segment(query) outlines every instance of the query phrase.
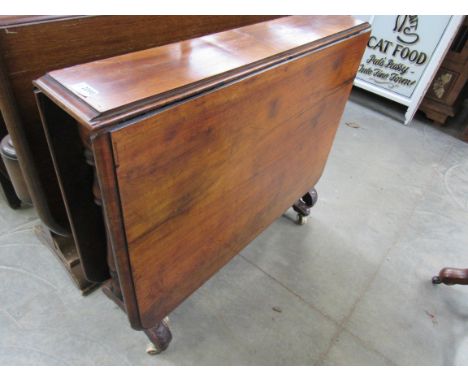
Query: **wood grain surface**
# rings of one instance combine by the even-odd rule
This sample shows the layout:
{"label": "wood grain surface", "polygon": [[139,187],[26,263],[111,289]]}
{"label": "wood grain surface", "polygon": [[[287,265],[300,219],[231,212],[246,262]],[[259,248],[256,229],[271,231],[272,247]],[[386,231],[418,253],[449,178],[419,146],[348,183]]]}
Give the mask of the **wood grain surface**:
{"label": "wood grain surface", "polygon": [[283,58],[301,53],[337,41],[344,35],[358,32],[366,28],[366,24],[345,16],[328,17],[314,16],[293,16],[270,21],[266,29],[263,22],[198,38],[97,61],[60,70],[49,73],[50,77],[93,109],[100,115],[123,107],[127,108],[138,101],[158,98],[167,99],[179,91],[186,93],[187,89],[194,88],[198,91],[205,89],[201,86],[207,82],[211,83],[221,76],[224,80],[229,79],[229,74],[243,69],[242,76],[250,66],[258,70],[264,62],[270,64],[273,58]]}
{"label": "wood grain surface", "polygon": [[168,109],[154,116],[111,133],[132,274],[143,328],[151,328],[244,247],[317,182],[322,172],[367,39],[366,34],[294,60]]}
{"label": "wood grain surface", "polygon": [[[369,25],[344,16],[295,16],[283,18],[214,35],[53,72],[34,82],[41,92],[85,129],[92,144],[108,232],[127,313],[134,329],[156,328],[160,321],[249,243],[317,182],[322,173],[369,34]],[[91,89],[77,92],[75,85],[82,81]]]}
{"label": "wood grain surface", "polygon": [[[17,152],[22,171],[38,215],[47,228],[55,234],[65,235],[70,239],[70,247],[89,241],[89,237],[75,237],[81,231],[73,228],[70,220],[77,220],[69,213],[74,207],[64,205],[64,199],[74,202],[73,195],[63,198],[42,127],[33,92],[32,81],[49,71],[86,62],[178,41],[270,19],[278,16],[242,16],[231,15],[227,16],[0,16],[0,106],[2,123],[5,122]],[[103,268],[105,261],[94,251],[88,251],[90,245],[76,249],[82,254],[82,262],[91,261],[83,266],[87,271],[87,278],[95,281],[101,281],[109,276],[107,270]],[[7,191],[11,186],[3,172],[0,181]],[[0,128],[0,140],[6,133],[5,129]],[[60,252],[56,244],[52,250]],[[94,222],[88,224],[90,230]],[[56,147],[57,153],[62,149]]]}
{"label": "wood grain surface", "polygon": [[231,15],[227,16],[0,16],[0,70],[4,76],[0,82],[0,109],[17,152],[24,175],[40,219],[53,231],[63,233],[68,230],[65,211],[57,179],[52,164],[33,93],[32,81],[50,71],[74,65],[174,42],[270,19],[278,16],[244,16]]}

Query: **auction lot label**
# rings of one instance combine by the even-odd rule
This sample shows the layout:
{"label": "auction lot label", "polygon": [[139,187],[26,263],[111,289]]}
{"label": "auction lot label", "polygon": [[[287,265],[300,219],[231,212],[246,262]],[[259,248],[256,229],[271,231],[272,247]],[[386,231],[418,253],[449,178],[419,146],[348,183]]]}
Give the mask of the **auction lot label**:
{"label": "auction lot label", "polygon": [[411,98],[414,91],[449,23],[451,16],[418,16],[400,15],[398,16],[374,16],[372,23],[372,31],[363,57],[357,73],[357,78],[406,97]]}

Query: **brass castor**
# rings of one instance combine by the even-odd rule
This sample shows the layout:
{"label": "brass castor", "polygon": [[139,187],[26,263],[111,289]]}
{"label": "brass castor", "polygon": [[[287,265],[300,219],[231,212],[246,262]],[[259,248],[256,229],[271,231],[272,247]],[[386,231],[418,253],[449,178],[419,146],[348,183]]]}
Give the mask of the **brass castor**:
{"label": "brass castor", "polygon": [[301,214],[298,214],[297,217],[297,224],[299,225],[303,225],[307,224],[308,217]]}

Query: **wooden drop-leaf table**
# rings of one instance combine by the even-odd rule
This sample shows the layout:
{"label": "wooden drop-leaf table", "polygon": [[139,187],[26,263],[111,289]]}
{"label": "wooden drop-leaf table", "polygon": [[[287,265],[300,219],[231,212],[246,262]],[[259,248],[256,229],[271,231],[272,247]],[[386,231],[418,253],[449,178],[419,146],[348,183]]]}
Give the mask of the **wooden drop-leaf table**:
{"label": "wooden drop-leaf table", "polygon": [[294,16],[273,20],[198,38],[50,72],[34,82],[41,117],[86,276],[92,282],[112,276],[105,288],[107,294],[125,310],[134,329],[144,330],[158,350],[164,350],[172,337],[164,318],[292,205],[304,221],[316,199],[313,189],[322,173],[369,34],[369,25],[347,16]]}

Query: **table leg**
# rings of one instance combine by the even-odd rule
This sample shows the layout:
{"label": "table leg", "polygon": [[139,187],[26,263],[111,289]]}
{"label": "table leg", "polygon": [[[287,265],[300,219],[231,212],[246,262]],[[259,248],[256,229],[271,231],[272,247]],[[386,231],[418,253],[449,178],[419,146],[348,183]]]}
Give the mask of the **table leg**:
{"label": "table leg", "polygon": [[468,269],[452,268],[443,268],[439,273],[439,275],[432,278],[432,284],[440,284],[442,283],[446,285],[453,285],[457,284],[462,285],[468,285]]}
{"label": "table leg", "polygon": [[[115,265],[115,261],[109,234],[106,223],[107,262],[109,267],[110,278],[103,286],[103,292],[123,310],[126,311],[117,270]],[[153,328],[143,330],[152,343],[147,348],[147,353],[151,355],[157,354],[167,349],[172,339],[172,334],[168,325],[168,319],[166,316],[158,325]],[[85,147],[85,157],[88,164],[95,169],[95,164],[90,142],[88,137],[84,128],[80,128],[80,135]],[[94,200],[96,204],[102,207],[102,196],[97,177],[94,171],[93,192]]]}

